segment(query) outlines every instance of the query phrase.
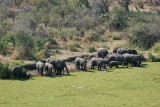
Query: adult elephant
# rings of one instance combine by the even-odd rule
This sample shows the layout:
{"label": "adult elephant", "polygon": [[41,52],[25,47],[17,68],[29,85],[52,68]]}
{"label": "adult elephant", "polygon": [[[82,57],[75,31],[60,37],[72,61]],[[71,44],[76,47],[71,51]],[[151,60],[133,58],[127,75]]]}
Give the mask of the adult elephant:
{"label": "adult elephant", "polygon": [[116,61],[111,61],[109,64],[110,70],[113,66],[117,66],[115,67],[118,68],[118,65],[123,65],[122,62]]}
{"label": "adult elephant", "polygon": [[107,54],[108,56],[108,50],[104,48],[99,48],[97,52],[98,56],[99,57],[104,58]]}
{"label": "adult elephant", "polygon": [[66,64],[64,60],[55,60],[55,61],[54,65],[55,63],[54,69],[55,67],[55,72],[57,75],[61,75],[62,74],[62,70],[64,75],[64,69],[65,67],[67,72],[69,75],[69,72]]}
{"label": "adult elephant", "polygon": [[119,48],[120,47],[116,47],[113,49],[113,53],[117,53],[117,51]]}
{"label": "adult elephant", "polygon": [[87,71],[87,63],[86,59],[85,59],[78,57],[75,59],[75,66],[77,70]]}
{"label": "adult elephant", "polygon": [[44,68],[46,73],[50,75],[52,75],[53,71],[52,70],[54,69],[53,65],[49,63],[45,63]]}
{"label": "adult elephant", "polygon": [[129,54],[137,54],[137,51],[134,49],[121,48],[120,47],[117,51],[117,53],[122,54],[128,53]]}
{"label": "adult elephant", "polygon": [[36,63],[36,68],[38,72],[38,74],[43,75],[44,66],[45,64],[39,61]]}
{"label": "adult elephant", "polygon": [[132,67],[135,66],[135,67],[140,66],[141,62],[140,60],[140,56],[139,55],[129,54],[125,54],[123,55],[124,57],[124,65],[126,65],[128,67],[129,62],[132,66]]}
{"label": "adult elephant", "polygon": [[99,71],[100,70],[102,69],[102,66],[104,70],[105,69],[107,64],[109,64],[109,63],[108,59],[97,58],[93,57],[91,60],[91,69],[94,69],[95,66],[97,66]]}
{"label": "adult elephant", "polygon": [[16,78],[22,78],[23,77],[22,68],[21,66],[14,66],[12,69],[13,77]]}

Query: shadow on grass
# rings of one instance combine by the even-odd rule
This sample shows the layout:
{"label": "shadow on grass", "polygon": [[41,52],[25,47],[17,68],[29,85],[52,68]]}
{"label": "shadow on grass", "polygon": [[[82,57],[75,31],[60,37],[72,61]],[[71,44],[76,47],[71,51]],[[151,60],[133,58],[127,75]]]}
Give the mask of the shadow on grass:
{"label": "shadow on grass", "polygon": [[49,76],[47,75],[44,77],[54,78],[67,76],[78,76],[76,75],[67,74],[64,74],[60,75],[53,75]]}
{"label": "shadow on grass", "polygon": [[149,68],[147,66],[149,65],[147,64],[141,64],[139,68]]}
{"label": "shadow on grass", "polygon": [[97,73],[95,71],[89,70],[85,72],[93,73]]}

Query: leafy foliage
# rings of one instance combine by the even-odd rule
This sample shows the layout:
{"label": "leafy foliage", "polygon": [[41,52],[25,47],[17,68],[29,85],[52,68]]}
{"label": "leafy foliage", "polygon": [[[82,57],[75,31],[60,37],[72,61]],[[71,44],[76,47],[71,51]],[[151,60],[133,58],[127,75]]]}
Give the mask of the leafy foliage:
{"label": "leafy foliage", "polygon": [[9,42],[13,42],[11,43],[15,44],[15,39],[13,34],[7,34],[3,36],[0,38],[0,52],[4,54],[8,54],[6,52],[8,45]]}
{"label": "leafy foliage", "polygon": [[19,53],[20,55],[25,57],[26,56],[32,56],[34,48],[34,40],[32,36],[28,34],[23,31],[18,32],[15,36],[15,40],[16,44],[15,43],[16,49]]}
{"label": "leafy foliage", "polygon": [[7,79],[11,78],[11,70],[7,67],[6,67],[2,64],[0,62],[0,79]]}

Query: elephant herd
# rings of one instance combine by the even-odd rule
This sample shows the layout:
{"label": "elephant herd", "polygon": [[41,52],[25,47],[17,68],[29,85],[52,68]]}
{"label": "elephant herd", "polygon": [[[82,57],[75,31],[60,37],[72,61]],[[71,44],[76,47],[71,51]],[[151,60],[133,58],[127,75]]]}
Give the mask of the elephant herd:
{"label": "elephant herd", "polygon": [[[91,69],[95,69],[96,65],[98,69],[98,70],[107,69],[106,67],[109,66],[110,68],[110,69],[114,66],[116,66],[117,69],[119,65],[126,66],[128,69],[128,64],[131,64],[132,66],[139,67],[141,63],[141,59],[139,55],[137,55],[137,51],[134,49],[121,48],[115,47],[117,48],[114,48],[112,53],[109,53],[107,49],[103,48],[99,48],[97,51],[97,57],[92,57],[90,61],[91,65],[90,66]],[[38,72],[38,75],[44,75],[44,71],[46,75],[54,75],[52,74],[59,75],[64,74],[64,70],[65,68],[67,72],[69,75],[69,72],[65,61],[64,60],[54,59],[48,58],[44,63],[40,61],[38,61],[35,65]],[[75,68],[78,70],[87,71],[87,59],[79,57],[78,56],[75,60]],[[13,76],[16,78],[27,77],[31,76],[26,73],[27,72],[22,72],[22,67],[20,66],[15,66],[17,67],[13,67],[12,70]]]}
{"label": "elephant herd", "polygon": [[[107,70],[106,66],[109,66],[110,68],[110,69],[114,66],[116,66],[117,69],[119,65],[126,66],[128,69],[128,64],[131,64],[132,66],[139,67],[141,63],[141,60],[139,55],[137,55],[137,51],[134,49],[120,48],[116,47],[115,49],[114,47],[113,53],[111,53],[109,54],[107,49],[101,48],[98,49],[97,54],[98,57],[92,57],[90,61],[91,63],[91,69],[94,69],[96,65],[98,69],[98,70],[102,70],[102,68]],[[77,57],[79,58],[76,58],[75,63],[77,70],[79,70],[81,66],[81,70],[84,70],[84,67],[87,68],[86,65],[87,65],[86,63],[86,59],[81,58]],[[85,67],[84,65],[85,62]]]}
{"label": "elephant herd", "polygon": [[69,72],[66,64],[64,60],[60,60],[48,58],[46,61],[46,63],[40,62],[40,61],[36,63],[36,68],[38,72],[39,75],[43,75],[43,71],[45,71],[47,75],[51,75],[56,74],[57,75],[61,75],[63,71],[63,75],[64,74],[64,70],[65,68],[67,72],[69,75]]}

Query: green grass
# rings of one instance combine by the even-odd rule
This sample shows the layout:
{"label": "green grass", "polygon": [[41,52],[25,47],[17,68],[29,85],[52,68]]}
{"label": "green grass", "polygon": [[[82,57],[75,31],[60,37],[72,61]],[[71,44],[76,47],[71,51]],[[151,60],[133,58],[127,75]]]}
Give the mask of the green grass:
{"label": "green grass", "polygon": [[[72,72],[71,76],[63,75],[65,76],[47,77],[34,77],[28,80],[0,80],[0,107],[160,107],[160,73],[159,62],[151,62],[149,63],[143,63],[143,67],[139,67],[119,68],[108,69],[109,72],[100,71],[78,72]],[[78,86],[84,87],[79,89]]]}

